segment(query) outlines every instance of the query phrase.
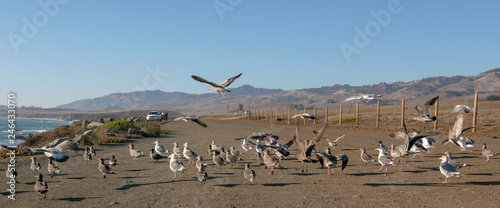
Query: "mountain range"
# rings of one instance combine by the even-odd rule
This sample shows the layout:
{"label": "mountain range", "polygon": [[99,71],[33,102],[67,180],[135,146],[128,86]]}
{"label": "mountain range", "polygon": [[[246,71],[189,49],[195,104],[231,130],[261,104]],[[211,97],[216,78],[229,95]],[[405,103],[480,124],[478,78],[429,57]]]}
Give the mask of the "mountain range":
{"label": "mountain range", "polygon": [[331,86],[294,90],[290,90],[257,88],[250,85],[245,85],[235,88],[230,88],[231,92],[224,96],[215,93],[193,94],[178,92],[166,92],[158,90],[152,91],[141,91],[126,93],[115,93],[96,98],[84,99],[58,106],[55,108],[85,110],[121,110],[144,109],[160,109],[169,108],[190,109],[205,108],[243,104],[248,105],[278,103],[298,104],[305,106],[323,106],[334,103],[341,103],[344,99],[357,94],[385,94],[380,100],[382,104],[392,104],[400,102],[403,97],[407,100],[423,99],[430,96],[438,95],[442,97],[460,97],[472,95],[476,92],[483,94],[492,94],[497,95],[500,87],[500,67],[474,76],[431,77],[409,82],[381,83],[371,85],[355,86],[335,84]]}

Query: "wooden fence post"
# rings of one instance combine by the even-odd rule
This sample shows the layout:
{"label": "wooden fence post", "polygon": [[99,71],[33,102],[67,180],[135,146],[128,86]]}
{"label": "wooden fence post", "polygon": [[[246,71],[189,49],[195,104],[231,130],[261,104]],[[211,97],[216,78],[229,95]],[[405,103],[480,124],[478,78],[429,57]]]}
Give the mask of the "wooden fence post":
{"label": "wooden fence post", "polygon": [[404,125],[404,121],[405,111],[405,100],[403,97],[402,102],[402,108],[401,123],[401,129]]}
{"label": "wooden fence post", "polygon": [[340,107],[339,122],[339,126],[343,125],[342,124],[342,112],[343,106],[341,103]]}
{"label": "wooden fence post", "polygon": [[[316,107],[314,107],[313,114],[314,117],[316,117]],[[313,122],[314,125],[316,125],[316,119],[314,119]]]}
{"label": "wooden fence post", "polygon": [[356,106],[356,127],[358,127],[359,119],[359,101]]}
{"label": "wooden fence post", "polygon": [[[436,115],[433,115],[437,117],[435,118],[439,118],[438,113],[439,97],[436,101],[435,106],[435,110],[434,114]],[[438,126],[438,120],[440,119],[436,119],[434,123],[434,131],[436,131]]]}
{"label": "wooden fence post", "polygon": [[[304,107],[304,113],[307,113],[307,109],[308,108]],[[303,123],[305,127],[306,124],[306,120],[308,119],[302,119],[305,121]]]}
{"label": "wooden fence post", "polygon": [[[478,103],[478,94],[476,91],[475,95],[474,106],[473,121],[473,122],[472,126],[476,126],[477,124],[477,119]],[[476,128],[474,128],[472,130],[474,134],[476,132]]]}
{"label": "wooden fence post", "polygon": [[326,106],[326,112],[325,115],[326,113],[325,123],[328,123],[328,106]]}
{"label": "wooden fence post", "polygon": [[380,112],[380,101],[378,101],[377,104],[376,120],[376,128],[379,128],[379,124]]}

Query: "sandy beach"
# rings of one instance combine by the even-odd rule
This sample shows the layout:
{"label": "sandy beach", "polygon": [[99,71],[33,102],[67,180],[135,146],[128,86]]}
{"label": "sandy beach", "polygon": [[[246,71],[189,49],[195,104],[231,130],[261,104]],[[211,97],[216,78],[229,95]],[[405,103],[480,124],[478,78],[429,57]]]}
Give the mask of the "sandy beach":
{"label": "sandy beach", "polygon": [[[269,170],[255,163],[255,152],[251,151],[241,156],[242,160],[232,167],[228,165],[220,167],[215,166],[207,150],[211,140],[226,148],[234,146],[241,151],[241,142],[234,139],[260,131],[280,135],[280,142],[284,143],[293,138],[295,127],[260,123],[242,120],[227,120],[207,119],[208,128],[203,128],[193,123],[175,122],[166,124],[170,134],[155,138],[133,139],[126,143],[97,146],[97,156],[91,161],[83,161],[83,151],[64,151],[72,157],[61,167],[62,174],[50,178],[47,169],[47,159],[42,155],[37,156],[42,166],[41,172],[50,189],[46,199],[39,199],[39,194],[34,191],[35,173],[29,168],[30,160],[28,156],[16,157],[19,175],[17,179],[15,201],[8,199],[7,180],[4,176],[4,187],[0,201],[3,207],[268,207],[374,207],[378,206],[401,207],[468,207],[472,206],[497,207],[500,203],[498,196],[500,189],[500,156],[493,157],[490,162],[485,162],[485,158],[481,154],[481,143],[487,143],[489,149],[500,151],[500,141],[493,139],[477,139],[473,156],[468,152],[460,152],[458,146],[450,147],[454,158],[472,166],[459,169],[465,176],[460,178],[451,178],[451,183],[442,184],[444,177],[439,171],[439,158],[448,147],[438,144],[429,154],[425,153],[415,157],[410,157],[406,165],[404,159],[396,166],[391,166],[387,173],[376,172],[381,167],[377,162],[364,165],[360,158],[359,148],[365,147],[368,153],[375,158],[378,153],[375,149],[379,140],[387,145],[400,143],[400,141],[392,138],[385,132],[367,132],[328,128],[324,136],[331,139],[346,134],[332,154],[345,153],[349,158],[349,165],[342,171],[337,167],[334,175],[327,175],[327,168],[321,168],[319,164],[310,164],[308,172],[301,173],[301,163],[292,156],[282,160],[282,168],[275,169],[275,175],[269,175]],[[205,184],[196,180],[196,167],[190,165],[184,160],[187,170],[180,178],[172,179],[174,173],[169,169],[168,158],[157,163],[147,156],[134,160],[129,154],[128,143],[133,143],[136,148],[146,153],[153,148],[156,140],[160,141],[167,149],[171,150],[174,142],[190,144],[190,149],[201,155],[208,164],[207,171],[209,178]],[[118,173],[104,179],[98,169],[98,157],[108,159],[115,154],[119,165],[111,168]],[[255,170],[257,177],[252,184],[243,178],[244,165],[247,161],[251,163],[251,167]],[[314,127],[300,127],[301,140],[310,139],[313,135],[312,131],[319,129],[319,125]],[[322,150],[327,146],[327,142],[323,140],[316,148]],[[446,135],[439,135],[434,137],[439,144]],[[1,159],[2,167],[6,167],[7,159]],[[292,152],[296,151],[295,143],[291,148]]]}

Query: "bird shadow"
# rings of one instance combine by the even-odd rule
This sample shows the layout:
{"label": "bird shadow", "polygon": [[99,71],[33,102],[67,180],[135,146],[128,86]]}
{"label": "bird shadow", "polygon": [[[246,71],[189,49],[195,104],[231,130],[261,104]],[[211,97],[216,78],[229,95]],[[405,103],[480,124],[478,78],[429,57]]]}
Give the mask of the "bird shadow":
{"label": "bird shadow", "polygon": [[135,184],[131,184],[125,185],[121,187],[117,188],[114,189],[116,190],[127,190],[131,188],[143,186],[149,185],[160,184],[176,182],[182,181],[180,180],[178,181],[171,181],[159,182],[151,183]]}
{"label": "bird shadow", "polygon": [[315,175],[319,175],[319,173],[292,173],[290,175],[306,176]]}
{"label": "bird shadow", "polygon": [[61,198],[56,200],[67,201],[74,202],[78,202],[82,201],[86,199],[97,198],[103,198],[101,197],[71,197],[67,198]]}
{"label": "bird shadow", "polygon": [[436,167],[419,167],[419,169],[422,169],[436,171],[440,171],[440,169]]}
{"label": "bird shadow", "polygon": [[137,176],[130,176],[126,177],[118,177],[121,179],[132,179],[139,178],[143,178],[145,177]]}
{"label": "bird shadow", "polygon": [[230,188],[240,185],[238,184],[218,184],[213,186],[218,186],[223,187]]}
{"label": "bird shadow", "polygon": [[415,183],[407,184],[389,183],[366,183],[362,185],[364,185],[373,187],[386,186],[437,186],[441,184],[442,183]]}
{"label": "bird shadow", "polygon": [[380,172],[371,172],[367,173],[357,173],[347,174],[345,175],[360,176],[366,176],[381,175],[393,174],[394,173]]}
{"label": "bird shadow", "polygon": [[301,183],[264,183],[266,184],[261,184],[262,186],[277,187],[281,187],[289,185],[296,185]]}
{"label": "bird shadow", "polygon": [[[4,192],[3,191],[2,196],[7,196],[12,194],[9,192]],[[27,191],[16,191],[15,194],[19,194],[29,192]]]}
{"label": "bird shadow", "polygon": [[402,171],[400,172],[414,173],[419,173],[428,172],[425,170],[416,170],[414,171]]}
{"label": "bird shadow", "polygon": [[68,177],[70,178],[66,178],[69,179],[79,180],[84,179],[88,177]]}
{"label": "bird shadow", "polygon": [[214,173],[212,174],[225,175],[233,175],[236,173]]}
{"label": "bird shadow", "polygon": [[479,182],[466,182],[466,184],[479,185],[487,186],[492,185],[500,185],[500,181],[483,181]]}
{"label": "bird shadow", "polygon": [[148,169],[134,169],[132,170],[126,170],[124,171],[133,172],[138,172],[143,171]]}
{"label": "bird shadow", "polygon": [[487,176],[491,176],[494,174],[490,173],[471,173],[467,175],[480,175]]}

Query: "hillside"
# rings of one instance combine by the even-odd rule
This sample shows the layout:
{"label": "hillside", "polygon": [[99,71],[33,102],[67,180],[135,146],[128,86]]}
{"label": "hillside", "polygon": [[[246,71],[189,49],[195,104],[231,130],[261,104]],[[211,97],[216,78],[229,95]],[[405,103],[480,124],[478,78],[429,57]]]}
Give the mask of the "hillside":
{"label": "hillside", "polygon": [[333,86],[327,86],[297,90],[289,90],[256,88],[247,84],[237,88],[229,88],[232,92],[222,96],[216,93],[190,94],[181,92],[145,91],[125,93],[115,93],[96,98],[80,100],[58,106],[57,108],[84,110],[116,110],[149,109],[167,108],[190,109],[211,108],[219,106],[231,106],[232,110],[239,104],[250,105],[272,103],[302,104],[306,106],[323,106],[334,103],[340,103],[346,98],[354,94],[362,93],[387,94],[379,100],[384,104],[393,104],[399,102],[403,97],[407,100],[424,99],[430,96],[440,95],[442,97],[449,97],[458,98],[467,96],[467,99],[476,92],[485,95],[493,94],[497,95],[500,87],[500,68],[487,71],[475,76],[431,77],[409,82],[381,83],[371,85],[355,86],[334,84]]}

